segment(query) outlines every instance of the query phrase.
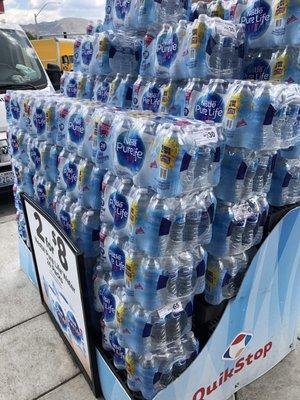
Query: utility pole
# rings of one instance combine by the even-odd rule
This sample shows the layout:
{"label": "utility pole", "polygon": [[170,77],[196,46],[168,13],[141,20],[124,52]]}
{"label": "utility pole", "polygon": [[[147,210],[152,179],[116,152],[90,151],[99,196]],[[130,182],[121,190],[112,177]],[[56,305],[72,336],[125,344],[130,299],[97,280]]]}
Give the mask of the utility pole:
{"label": "utility pole", "polygon": [[39,36],[38,25],[37,18],[40,13],[49,5],[54,4],[61,4],[61,2],[53,1],[49,1],[43,4],[43,5],[38,12],[34,14],[35,26],[37,40],[38,39],[40,38]]}

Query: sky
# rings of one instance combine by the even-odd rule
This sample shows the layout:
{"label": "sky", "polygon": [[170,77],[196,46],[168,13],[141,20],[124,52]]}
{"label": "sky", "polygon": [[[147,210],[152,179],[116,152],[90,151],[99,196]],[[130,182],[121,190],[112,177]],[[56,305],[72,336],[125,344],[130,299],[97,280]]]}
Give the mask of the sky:
{"label": "sky", "polygon": [[[103,19],[105,4],[105,0],[59,0],[54,4],[48,4],[38,17],[38,22],[47,21],[51,21],[67,17],[82,17],[91,20]],[[5,18],[11,22],[22,24],[34,23],[34,13],[37,13],[40,9],[48,0],[4,0],[5,12]]]}

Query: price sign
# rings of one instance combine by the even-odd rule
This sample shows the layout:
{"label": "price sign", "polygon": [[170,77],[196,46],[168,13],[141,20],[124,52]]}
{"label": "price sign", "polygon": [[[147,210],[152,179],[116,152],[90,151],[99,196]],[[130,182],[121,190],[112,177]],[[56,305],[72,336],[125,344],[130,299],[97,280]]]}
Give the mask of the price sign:
{"label": "price sign", "polygon": [[96,392],[98,378],[96,364],[95,347],[91,345],[90,333],[87,328],[87,322],[86,317],[88,310],[82,295],[82,288],[84,284],[84,269],[83,258],[74,245],[51,217],[46,213],[30,198],[23,194],[22,196],[27,226],[30,238],[32,251],[36,269],[42,301],[55,325],[82,369],[92,388]]}

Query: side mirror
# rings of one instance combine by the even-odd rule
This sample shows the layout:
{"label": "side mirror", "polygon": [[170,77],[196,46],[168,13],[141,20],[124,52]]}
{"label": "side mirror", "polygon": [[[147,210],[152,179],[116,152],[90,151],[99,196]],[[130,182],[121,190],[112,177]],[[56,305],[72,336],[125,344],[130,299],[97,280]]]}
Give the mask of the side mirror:
{"label": "side mirror", "polygon": [[55,64],[49,63],[48,62],[46,71],[53,86],[55,91],[58,91],[60,88],[60,84],[61,72],[59,66]]}

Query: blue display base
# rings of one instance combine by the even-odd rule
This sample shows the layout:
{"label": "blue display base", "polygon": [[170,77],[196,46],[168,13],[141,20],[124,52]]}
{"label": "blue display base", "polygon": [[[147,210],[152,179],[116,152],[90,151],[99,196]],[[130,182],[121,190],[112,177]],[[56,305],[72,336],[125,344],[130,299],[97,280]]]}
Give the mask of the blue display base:
{"label": "blue display base", "polygon": [[[219,324],[207,344],[192,365],[175,381],[156,396],[155,400],[226,400],[238,390],[252,382],[267,372],[285,357],[295,347],[296,339],[297,318],[300,314],[300,248],[299,244],[300,230],[300,208],[298,207],[286,214],[264,242],[251,264],[237,297],[229,302]],[[97,350],[97,358],[100,380],[105,400],[127,400],[131,398],[102,355]]]}
{"label": "blue display base", "polygon": [[28,277],[37,289],[38,289],[38,285],[36,273],[31,252],[24,242],[20,236],[19,238],[19,259],[21,268],[23,271]]}

